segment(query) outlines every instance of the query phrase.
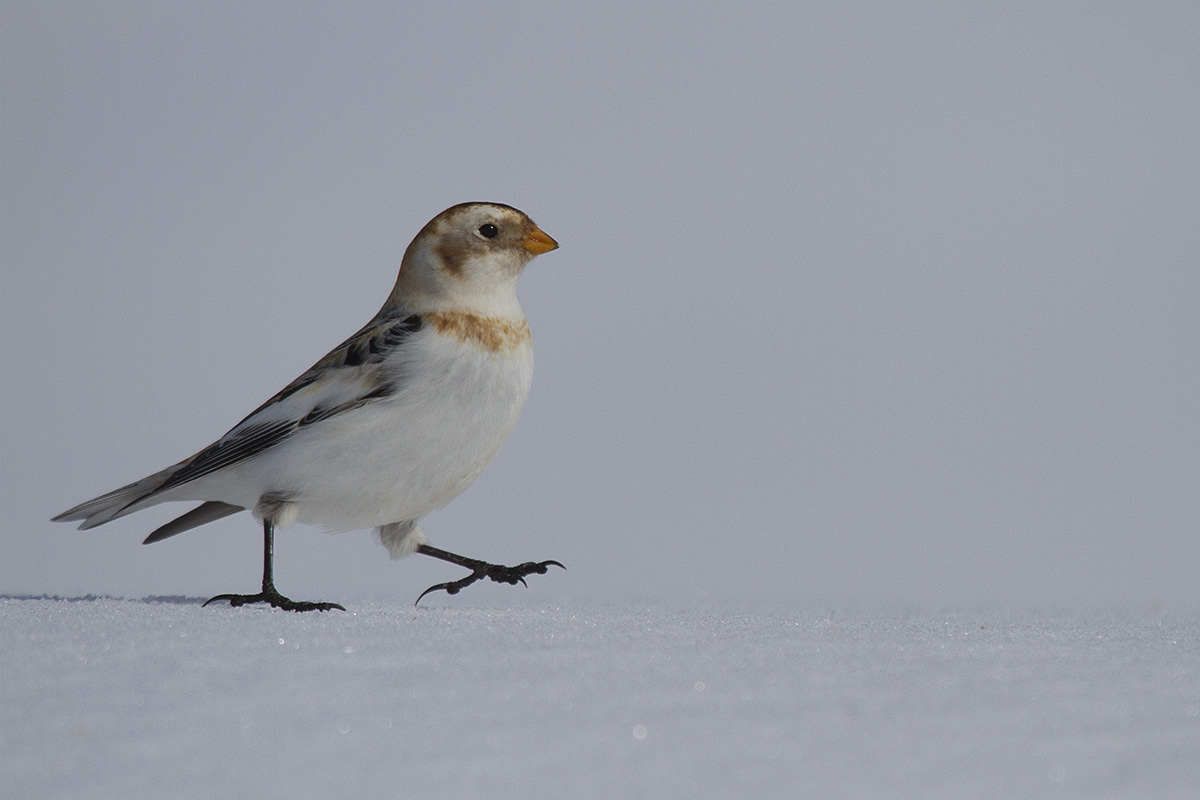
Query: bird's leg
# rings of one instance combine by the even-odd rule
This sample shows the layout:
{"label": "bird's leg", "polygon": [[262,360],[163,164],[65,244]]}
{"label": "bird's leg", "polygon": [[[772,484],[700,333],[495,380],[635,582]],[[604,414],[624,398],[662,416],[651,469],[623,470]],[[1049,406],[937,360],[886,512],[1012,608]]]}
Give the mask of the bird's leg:
{"label": "bird's leg", "polygon": [[459,580],[434,585],[425,590],[417,599],[416,604],[427,594],[436,590],[443,590],[452,595],[456,594],[464,588],[484,578],[488,578],[496,582],[514,585],[518,583],[526,585],[524,577],[531,574],[545,574],[551,565],[566,569],[564,565],[556,561],[528,562],[515,566],[507,566],[491,564],[480,560],[469,558],[423,544],[417,548],[417,552],[461,566],[472,571],[470,575]]}
{"label": "bird's leg", "polygon": [[297,612],[316,610],[324,611],[334,609],[345,611],[344,607],[335,603],[299,601],[294,601],[281,595],[274,586],[273,576],[274,524],[270,518],[265,518],[263,523],[264,529],[264,561],[262,585],[262,592],[254,595],[223,594],[212,597],[202,605],[206,606],[215,601],[228,601],[231,607],[257,603],[266,603],[274,607]]}

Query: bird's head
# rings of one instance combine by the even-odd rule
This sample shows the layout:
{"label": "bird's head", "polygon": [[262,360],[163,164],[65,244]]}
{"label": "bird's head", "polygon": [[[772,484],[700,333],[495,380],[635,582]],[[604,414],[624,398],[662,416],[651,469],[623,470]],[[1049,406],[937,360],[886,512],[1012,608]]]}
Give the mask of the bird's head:
{"label": "bird's head", "polygon": [[538,228],[525,213],[504,204],[475,202],[456,205],[438,214],[419,232],[406,251],[396,285],[389,302],[419,311],[446,310],[467,310],[485,314],[501,311],[515,300],[515,285],[524,267],[535,256],[558,248],[557,242]]}

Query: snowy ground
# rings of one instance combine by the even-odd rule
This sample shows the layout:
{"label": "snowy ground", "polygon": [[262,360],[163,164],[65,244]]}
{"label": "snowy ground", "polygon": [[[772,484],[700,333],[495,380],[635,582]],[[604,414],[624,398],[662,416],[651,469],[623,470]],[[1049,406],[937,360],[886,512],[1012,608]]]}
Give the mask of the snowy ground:
{"label": "snowy ground", "polygon": [[349,613],[296,614],[260,609],[200,608],[195,600],[177,598],[64,600],[0,598],[0,793],[6,798],[606,797],[1193,798],[1200,783],[1200,638],[1195,621],[1160,614],[1018,615],[820,613],[594,606],[478,608],[459,600],[422,609],[382,604],[352,606]]}

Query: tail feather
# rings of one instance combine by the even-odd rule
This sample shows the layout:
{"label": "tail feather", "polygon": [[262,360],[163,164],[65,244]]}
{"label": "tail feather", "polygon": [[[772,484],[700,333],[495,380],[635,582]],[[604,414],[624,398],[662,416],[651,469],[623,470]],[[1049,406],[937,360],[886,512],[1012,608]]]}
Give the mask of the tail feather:
{"label": "tail feather", "polygon": [[[52,521],[80,521],[79,530],[90,529],[131,513],[170,499],[168,491],[156,497],[162,487],[178,469],[180,465],[175,465],[152,475],[82,503],[52,518]],[[240,506],[214,501],[209,501],[153,531],[144,541],[147,545],[243,510]]]}
{"label": "tail feather", "polygon": [[80,504],[52,518],[52,521],[82,521],[78,528],[82,530],[93,528],[152,504],[142,502],[149,500],[178,467],[169,468]]}
{"label": "tail feather", "polygon": [[162,526],[155,530],[144,540],[143,544],[151,544],[207,523],[244,510],[243,507],[216,501],[209,501]]}

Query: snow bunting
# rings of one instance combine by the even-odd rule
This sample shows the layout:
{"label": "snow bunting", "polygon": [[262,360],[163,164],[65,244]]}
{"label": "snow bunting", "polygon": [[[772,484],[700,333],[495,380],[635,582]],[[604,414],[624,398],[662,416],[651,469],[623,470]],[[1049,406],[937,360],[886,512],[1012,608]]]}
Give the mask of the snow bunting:
{"label": "snow bunting", "polygon": [[272,569],[275,528],[302,521],[336,531],[374,528],[394,559],[416,551],[472,570],[464,579],[431,586],[417,598],[439,588],[453,594],[484,577],[512,585],[559,562],[528,562],[510,568],[460,556],[428,545],[418,521],[461,494],[494,459],[516,424],[532,380],[533,354],[528,324],[515,296],[518,277],[531,258],[559,247],[520,210],[496,202],[454,205],[431,220],[407,247],[393,291],[374,319],[211,445],[178,464],[79,505],[55,517],[55,521],[80,521],[84,530],[159,503],[200,500],[203,504],[152,532],[144,542],[152,543],[247,509],[264,525],[263,591],[250,595],[224,594],[213,597],[236,606],[259,602],[294,611],[344,609],[333,603],[291,601],[275,589]]}

